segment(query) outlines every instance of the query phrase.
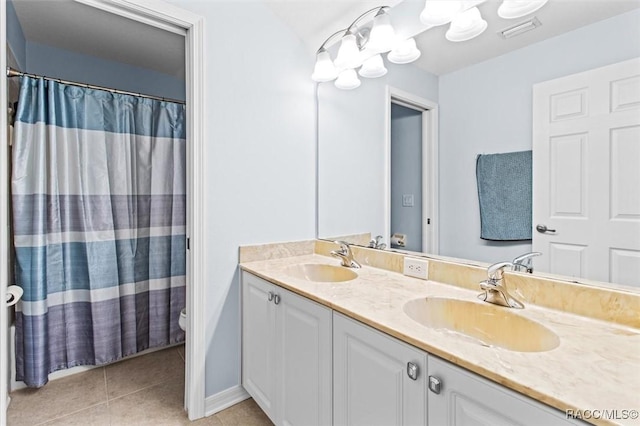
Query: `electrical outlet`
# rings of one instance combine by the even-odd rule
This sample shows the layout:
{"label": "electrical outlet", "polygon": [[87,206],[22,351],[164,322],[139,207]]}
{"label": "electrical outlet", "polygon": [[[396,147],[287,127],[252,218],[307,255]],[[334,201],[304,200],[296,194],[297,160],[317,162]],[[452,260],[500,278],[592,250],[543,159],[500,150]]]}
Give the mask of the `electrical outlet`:
{"label": "electrical outlet", "polygon": [[422,279],[428,279],[428,262],[427,260],[408,257],[404,257],[404,269],[403,271],[404,275],[410,276]]}

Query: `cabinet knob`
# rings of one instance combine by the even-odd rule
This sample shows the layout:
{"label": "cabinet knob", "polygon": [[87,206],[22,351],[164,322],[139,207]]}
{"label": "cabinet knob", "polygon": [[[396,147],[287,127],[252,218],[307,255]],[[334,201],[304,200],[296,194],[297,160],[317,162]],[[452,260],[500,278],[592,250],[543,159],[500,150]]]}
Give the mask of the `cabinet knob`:
{"label": "cabinet knob", "polygon": [[268,293],[268,300],[269,302],[273,301],[274,297],[274,293],[270,291]]}
{"label": "cabinet knob", "polygon": [[413,380],[417,380],[418,376],[418,367],[415,363],[411,362],[407,362],[407,373],[409,377]]}
{"label": "cabinet knob", "polygon": [[436,394],[440,394],[441,390],[442,384],[441,380],[437,377],[435,376],[429,376],[428,386],[430,391]]}
{"label": "cabinet knob", "polygon": [[275,294],[273,298],[274,299],[274,303],[277,305],[279,304],[281,299],[280,295],[276,294]]}

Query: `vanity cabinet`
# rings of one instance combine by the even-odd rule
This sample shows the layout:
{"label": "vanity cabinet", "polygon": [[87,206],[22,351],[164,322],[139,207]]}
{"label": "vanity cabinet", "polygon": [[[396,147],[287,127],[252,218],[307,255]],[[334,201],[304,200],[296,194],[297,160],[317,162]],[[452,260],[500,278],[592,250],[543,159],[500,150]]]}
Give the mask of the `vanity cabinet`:
{"label": "vanity cabinet", "polygon": [[332,311],[326,307],[274,285],[247,272],[242,273],[242,385],[276,425],[331,425],[332,419]]}
{"label": "vanity cabinet", "polygon": [[425,425],[427,420],[427,389],[426,385],[427,353],[340,314],[334,313],[333,327],[334,371],[334,426],[349,425]]}
{"label": "vanity cabinet", "polygon": [[430,381],[428,399],[428,424],[435,426],[488,426],[537,425],[554,426],[587,425],[581,421],[566,419],[564,413],[542,404],[530,398],[515,392],[434,356],[429,356],[429,365],[428,369]]}

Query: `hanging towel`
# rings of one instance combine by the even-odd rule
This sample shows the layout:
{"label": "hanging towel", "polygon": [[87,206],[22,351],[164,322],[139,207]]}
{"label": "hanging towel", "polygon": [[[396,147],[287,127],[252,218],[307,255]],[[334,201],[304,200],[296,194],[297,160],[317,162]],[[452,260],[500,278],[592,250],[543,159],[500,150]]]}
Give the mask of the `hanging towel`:
{"label": "hanging towel", "polygon": [[486,240],[509,241],[532,239],[532,151],[523,151],[510,153],[483,155],[478,155],[477,159],[476,168],[481,224],[481,238]]}

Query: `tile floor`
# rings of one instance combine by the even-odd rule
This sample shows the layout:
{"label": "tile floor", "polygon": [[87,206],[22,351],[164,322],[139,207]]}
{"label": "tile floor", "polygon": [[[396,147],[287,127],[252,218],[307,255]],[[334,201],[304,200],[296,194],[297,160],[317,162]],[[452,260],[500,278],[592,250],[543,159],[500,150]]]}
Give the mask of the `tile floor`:
{"label": "tile floor", "polygon": [[193,422],[189,421],[183,409],[184,377],[184,346],[167,349],[52,381],[39,390],[25,389],[14,391],[8,413],[8,426],[61,425],[94,425],[98,426],[143,425],[214,425],[218,426],[235,425],[267,426],[272,424],[253,400],[249,399],[209,417]]}

